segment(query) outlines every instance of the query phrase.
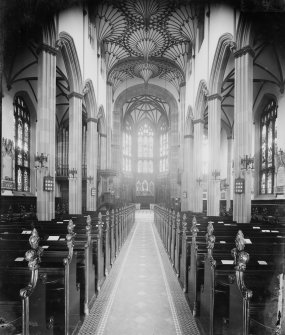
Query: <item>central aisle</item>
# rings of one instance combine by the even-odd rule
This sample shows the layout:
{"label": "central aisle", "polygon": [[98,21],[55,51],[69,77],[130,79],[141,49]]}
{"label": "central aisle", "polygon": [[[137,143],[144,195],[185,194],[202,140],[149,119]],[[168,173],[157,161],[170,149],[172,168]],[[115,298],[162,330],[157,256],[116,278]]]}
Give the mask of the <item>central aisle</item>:
{"label": "central aisle", "polygon": [[84,323],[79,334],[132,335],[152,335],[199,334],[191,313],[179,284],[153,224],[153,211],[137,211],[134,229],[121,251],[112,270],[95,302],[90,314]]}

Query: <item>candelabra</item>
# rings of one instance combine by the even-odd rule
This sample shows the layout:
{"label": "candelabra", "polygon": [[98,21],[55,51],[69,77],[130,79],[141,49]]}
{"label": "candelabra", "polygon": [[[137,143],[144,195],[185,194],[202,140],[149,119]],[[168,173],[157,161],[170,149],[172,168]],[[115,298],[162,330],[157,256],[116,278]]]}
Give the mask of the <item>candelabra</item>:
{"label": "candelabra", "polygon": [[95,177],[89,176],[86,178],[89,183],[90,184],[91,184],[94,178]]}
{"label": "candelabra", "polygon": [[68,170],[69,178],[69,179],[73,179],[77,178],[77,170],[74,168]]}
{"label": "candelabra", "polygon": [[252,157],[249,155],[244,155],[242,159],[241,157],[241,169],[244,170],[254,169],[254,157]]}
{"label": "candelabra", "polygon": [[215,170],[212,171],[212,175],[216,181],[217,177],[221,176],[220,175],[220,171],[219,171],[215,169]]}
{"label": "candelabra", "polygon": [[202,179],[200,177],[196,179],[196,181],[199,185],[199,187],[202,181]]}
{"label": "candelabra", "polygon": [[46,154],[42,153],[39,155],[35,155],[35,168],[38,169],[47,168],[47,163],[48,159]]}

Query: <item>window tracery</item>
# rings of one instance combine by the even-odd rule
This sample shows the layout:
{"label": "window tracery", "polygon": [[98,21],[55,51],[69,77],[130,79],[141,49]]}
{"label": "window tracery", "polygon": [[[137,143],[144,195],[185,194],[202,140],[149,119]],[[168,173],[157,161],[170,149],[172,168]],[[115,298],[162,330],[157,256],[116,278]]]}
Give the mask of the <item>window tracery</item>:
{"label": "window tracery", "polygon": [[264,195],[267,194],[274,194],[274,186],[275,164],[275,157],[277,134],[276,124],[277,114],[277,106],[275,101],[271,100],[266,106],[261,116],[260,125],[260,183],[260,193]]}
{"label": "window tracery", "polygon": [[16,172],[16,190],[19,191],[30,192],[30,114],[25,102],[23,98],[17,95],[14,100],[14,109],[15,131],[15,136],[16,148],[15,152]]}

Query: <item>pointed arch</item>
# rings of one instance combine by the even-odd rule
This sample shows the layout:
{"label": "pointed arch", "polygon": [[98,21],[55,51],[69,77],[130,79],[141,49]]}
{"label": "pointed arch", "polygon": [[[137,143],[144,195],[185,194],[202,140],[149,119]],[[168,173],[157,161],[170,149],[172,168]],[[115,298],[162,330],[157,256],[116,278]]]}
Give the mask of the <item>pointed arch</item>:
{"label": "pointed arch", "polygon": [[73,38],[69,34],[65,32],[60,32],[59,37],[58,46],[60,47],[64,62],[67,71],[70,88],[70,92],[73,92],[81,94],[82,92],[82,77],[79,60]]}
{"label": "pointed arch", "polygon": [[185,131],[185,135],[193,135],[193,118],[194,120],[193,110],[191,106],[188,106],[187,115],[186,114]]}
{"label": "pointed arch", "polygon": [[100,131],[101,129],[101,134],[106,134],[107,131],[106,126],[106,119],[103,105],[100,105],[100,106],[98,110],[98,117],[97,115],[98,122],[98,126],[102,127],[101,128]]}
{"label": "pointed arch", "polygon": [[87,111],[87,117],[90,118],[96,118],[97,116],[97,105],[95,93],[93,83],[91,79],[87,79],[84,84],[83,94],[86,105]]}
{"label": "pointed arch", "polygon": [[239,50],[244,47],[247,46],[253,46],[253,35],[252,24],[246,14],[241,13],[239,20],[236,34],[236,38],[237,50]]}
{"label": "pointed arch", "polygon": [[201,80],[198,87],[196,99],[195,104],[195,108],[194,115],[195,119],[203,119],[204,117],[204,112],[207,105],[207,99],[208,93],[207,84],[205,80]]}
{"label": "pointed arch", "polygon": [[229,33],[227,33],[222,35],[219,39],[213,61],[212,66],[209,83],[209,95],[216,94],[221,94],[221,88],[227,63],[229,59],[231,52],[231,48],[233,45],[233,36]]}

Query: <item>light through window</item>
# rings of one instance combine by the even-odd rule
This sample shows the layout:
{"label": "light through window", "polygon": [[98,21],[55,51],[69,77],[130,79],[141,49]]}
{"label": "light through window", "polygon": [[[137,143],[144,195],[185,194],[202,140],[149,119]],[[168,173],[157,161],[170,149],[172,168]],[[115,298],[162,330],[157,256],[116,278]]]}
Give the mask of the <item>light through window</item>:
{"label": "light through window", "polygon": [[146,123],[139,128],[138,135],[138,173],[153,173],[153,150],[154,134],[152,128]]}
{"label": "light through window", "polygon": [[261,136],[260,143],[261,147],[260,158],[260,194],[272,194],[274,191],[274,185],[275,163],[275,157],[277,134],[276,126],[277,113],[277,109],[276,102],[272,99],[266,106],[261,117],[260,128],[261,126]]}
{"label": "light through window", "polygon": [[127,132],[123,132],[123,171],[127,172],[131,172],[131,147],[132,149],[131,140],[131,133]]}
{"label": "light through window", "polygon": [[30,191],[30,114],[24,101],[22,97],[17,96],[14,101],[14,109],[16,149],[15,151],[16,169],[15,168],[16,174],[16,191],[23,191],[27,192]]}

